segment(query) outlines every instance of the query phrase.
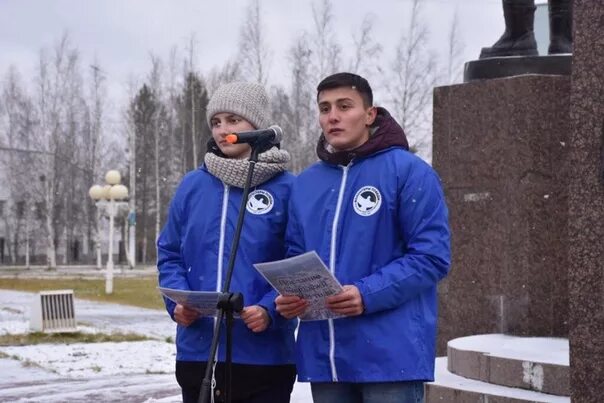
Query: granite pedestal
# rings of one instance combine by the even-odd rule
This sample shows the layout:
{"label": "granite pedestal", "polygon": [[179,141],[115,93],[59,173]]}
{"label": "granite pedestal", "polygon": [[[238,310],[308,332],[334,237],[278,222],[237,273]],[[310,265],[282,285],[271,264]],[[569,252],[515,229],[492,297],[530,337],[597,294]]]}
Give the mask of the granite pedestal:
{"label": "granite pedestal", "polygon": [[569,211],[569,257],[570,331],[571,397],[573,402],[604,402],[604,2],[592,0],[575,0],[574,5],[574,56],[572,78],[570,117],[571,122],[568,177]]}
{"label": "granite pedestal", "polygon": [[443,356],[447,341],[457,337],[486,333],[502,333],[525,336],[568,336],[568,174],[564,169],[569,150],[570,123],[569,119],[570,77],[527,75],[437,88],[434,95],[434,150],[433,165],[442,178],[450,211],[453,256],[451,274],[440,284],[438,354]]}
{"label": "granite pedestal", "polygon": [[568,336],[570,341],[570,388],[572,402],[602,402],[604,392],[604,2],[591,0],[574,0],[573,30],[574,46],[571,79],[560,76],[526,75],[435,89],[434,112],[434,165],[443,180],[451,212],[453,251],[452,273],[439,287],[440,301],[438,354],[443,356],[446,341],[461,336],[484,333],[502,333],[538,336]]}

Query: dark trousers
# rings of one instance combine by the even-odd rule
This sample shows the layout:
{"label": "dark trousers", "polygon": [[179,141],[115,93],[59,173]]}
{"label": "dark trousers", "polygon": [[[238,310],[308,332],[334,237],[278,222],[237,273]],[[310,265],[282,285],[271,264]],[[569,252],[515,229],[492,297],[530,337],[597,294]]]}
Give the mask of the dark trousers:
{"label": "dark trousers", "polygon": [[[255,365],[233,364],[232,369],[231,402],[236,403],[289,403],[296,375],[295,365]],[[197,403],[206,366],[206,362],[183,361],[176,361],[176,378],[182,390],[183,403]],[[225,388],[224,375],[225,368],[223,363],[218,363],[215,370],[216,385],[214,398],[216,402],[223,402]]]}

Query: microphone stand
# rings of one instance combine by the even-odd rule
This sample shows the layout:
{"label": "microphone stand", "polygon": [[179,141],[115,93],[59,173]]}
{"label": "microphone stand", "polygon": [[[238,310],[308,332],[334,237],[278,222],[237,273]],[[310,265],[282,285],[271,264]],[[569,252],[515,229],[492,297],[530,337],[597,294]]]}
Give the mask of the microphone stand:
{"label": "microphone stand", "polygon": [[249,159],[249,166],[246,181],[243,190],[237,223],[231,248],[226,277],[222,292],[217,303],[218,312],[214,328],[213,337],[204,377],[201,387],[198,403],[208,403],[211,392],[211,382],[213,369],[220,336],[222,319],[226,317],[226,345],[225,368],[225,391],[224,398],[226,403],[231,403],[232,348],[232,340],[233,314],[242,310],[244,306],[243,295],[240,293],[234,293],[230,292],[230,286],[236,257],[246,210],[247,200],[255,166],[258,160],[258,154],[271,147],[270,140],[259,140],[251,144],[251,153]]}

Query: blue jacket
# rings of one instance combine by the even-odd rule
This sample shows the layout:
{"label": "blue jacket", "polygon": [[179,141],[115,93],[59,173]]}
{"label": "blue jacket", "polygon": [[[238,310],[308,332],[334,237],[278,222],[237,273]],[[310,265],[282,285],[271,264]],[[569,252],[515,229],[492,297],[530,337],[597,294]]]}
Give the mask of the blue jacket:
{"label": "blue jacket", "polygon": [[[186,175],[176,191],[170,206],[168,219],[157,241],[158,254],[159,286],[187,290],[221,291],[226,275],[230,251],[242,195],[242,189],[225,185],[203,167]],[[277,294],[251,264],[255,263],[283,259],[285,253],[284,236],[287,214],[287,206],[294,177],[289,173],[283,173],[252,189],[249,196],[257,202],[248,205],[231,283],[231,291],[243,293],[245,306],[260,305],[266,308],[272,320],[270,328],[260,333],[252,333],[240,318],[235,320],[233,332],[233,362],[243,364],[270,365],[290,364],[294,362],[294,335],[295,321],[287,321],[276,313],[274,301]],[[187,327],[177,326],[177,360],[190,361],[207,361],[212,340],[214,319],[202,318]],[[223,325],[218,360],[224,362],[226,333]],[[166,300],[166,307],[172,318],[175,306],[173,302]]]}
{"label": "blue jacket", "polygon": [[315,250],[342,285],[353,284],[360,290],[365,308],[363,315],[333,320],[300,323],[297,344],[297,368],[299,381],[322,382],[378,382],[420,380],[433,380],[437,313],[437,282],[447,274],[450,262],[448,214],[439,179],[431,167],[411,153],[399,147],[387,147],[368,156],[356,159],[346,166],[318,162],[297,176],[290,200],[290,219],[286,235],[289,256]]}

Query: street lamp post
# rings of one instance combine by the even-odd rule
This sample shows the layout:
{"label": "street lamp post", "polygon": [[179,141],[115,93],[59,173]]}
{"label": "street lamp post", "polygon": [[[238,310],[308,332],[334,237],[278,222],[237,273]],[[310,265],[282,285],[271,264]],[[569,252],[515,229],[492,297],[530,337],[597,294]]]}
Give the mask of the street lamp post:
{"label": "street lamp post", "polygon": [[[103,186],[99,185],[94,185],[90,188],[89,193],[90,197],[96,201],[97,209],[106,206],[109,219],[109,236],[108,255],[106,267],[106,285],[105,290],[106,294],[112,294],[113,290],[113,243],[114,221],[119,201],[128,197],[128,188],[121,184],[121,176],[119,172],[115,170],[111,170],[106,173],[105,178],[107,185]],[[97,260],[99,257],[98,252],[101,249],[97,249]],[[97,247],[100,248],[99,243]]]}

